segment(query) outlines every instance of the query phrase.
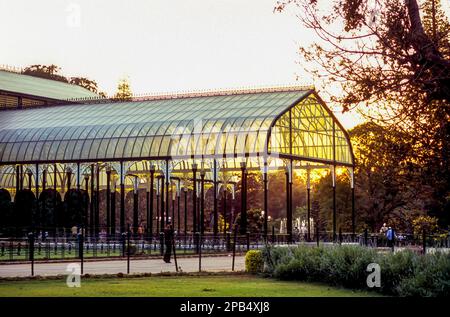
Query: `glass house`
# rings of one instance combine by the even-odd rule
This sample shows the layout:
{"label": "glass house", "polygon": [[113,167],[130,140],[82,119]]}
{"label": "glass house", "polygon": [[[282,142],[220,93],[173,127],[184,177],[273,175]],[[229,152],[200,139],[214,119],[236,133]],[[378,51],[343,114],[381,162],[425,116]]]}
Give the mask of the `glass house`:
{"label": "glass house", "polygon": [[[77,189],[90,195],[88,206],[83,217],[83,225],[95,232],[99,230],[99,207],[94,198],[100,189],[108,190],[106,207],[107,229],[110,234],[126,231],[125,214],[133,212],[133,228],[138,227],[137,206],[131,211],[125,210],[125,196],[128,191],[134,191],[136,196],[138,187],[147,188],[147,230],[152,234],[155,220],[162,228],[169,218],[169,196],[179,197],[189,189],[200,201],[193,200],[194,228],[202,232],[210,230],[217,235],[218,221],[214,220],[210,228],[204,228],[202,217],[205,186],[214,191],[214,219],[218,219],[217,200],[220,193],[232,192],[236,183],[241,181],[244,198],[246,187],[246,174],[251,173],[262,173],[264,182],[264,235],[267,235],[267,218],[271,211],[267,209],[267,173],[273,170],[286,170],[287,214],[287,234],[292,236],[292,179],[294,169],[305,169],[308,174],[308,196],[309,192],[309,170],[316,168],[329,168],[332,172],[334,191],[336,167],[346,167],[350,172],[352,189],[354,158],[348,134],[315,91],[304,87],[276,88],[159,95],[137,98],[129,101],[101,100],[72,104],[0,111],[0,187],[9,192],[12,197],[19,191],[28,188],[36,197],[48,187],[62,193]],[[241,214],[238,226],[241,233],[247,233],[247,200],[242,198]],[[111,193],[120,190],[120,209],[116,216],[110,201]],[[158,213],[161,217],[155,217],[154,194],[158,196]]]}

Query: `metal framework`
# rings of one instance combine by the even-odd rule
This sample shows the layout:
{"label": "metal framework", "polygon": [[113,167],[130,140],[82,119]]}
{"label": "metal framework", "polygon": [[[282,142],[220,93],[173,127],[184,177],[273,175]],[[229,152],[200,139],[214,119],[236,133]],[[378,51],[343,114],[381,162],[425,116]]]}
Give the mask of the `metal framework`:
{"label": "metal framework", "polygon": [[[125,231],[125,214],[124,197],[127,190],[134,190],[135,206],[138,200],[137,188],[145,185],[147,196],[147,223],[153,223],[153,195],[162,200],[158,207],[162,216],[158,218],[162,229],[169,214],[169,189],[173,192],[179,203],[181,188],[192,188],[195,196],[201,195],[199,205],[194,198],[194,223],[203,218],[205,181],[211,182],[214,193],[214,235],[218,232],[217,215],[217,201],[221,186],[226,195],[231,175],[241,176],[243,195],[246,191],[246,174],[252,171],[262,171],[265,181],[265,217],[264,234],[267,235],[267,173],[271,170],[286,169],[288,218],[292,217],[292,171],[297,168],[309,169],[328,167],[332,172],[335,193],[335,167],[348,167],[353,181],[354,158],[348,134],[314,90],[297,87],[213,93],[157,96],[135,101],[69,105],[0,112],[0,188],[5,188],[13,194],[22,188],[25,170],[35,177],[29,179],[29,188],[38,193],[40,187],[53,187],[63,193],[70,188],[82,188],[83,177],[92,200],[98,205],[98,193],[101,188],[114,192],[118,182],[121,198],[120,229]],[[246,233],[246,202],[243,198],[240,231]],[[98,224],[98,209],[92,201],[90,209],[96,211],[87,223]],[[107,201],[107,223],[112,226],[111,202]],[[133,226],[137,226],[136,205],[133,211]],[[205,230],[199,222],[193,227]],[[292,226],[288,225],[288,233],[292,234]],[[196,217],[199,206],[202,213]]]}

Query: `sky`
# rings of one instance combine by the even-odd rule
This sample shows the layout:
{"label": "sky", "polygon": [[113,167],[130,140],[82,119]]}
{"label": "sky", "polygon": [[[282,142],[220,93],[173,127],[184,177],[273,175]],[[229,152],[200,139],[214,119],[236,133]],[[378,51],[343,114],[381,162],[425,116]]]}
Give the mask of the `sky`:
{"label": "sky", "polygon": [[[42,0],[38,1],[14,0],[0,0],[0,35],[3,47],[0,51],[0,65],[23,67],[33,64],[56,64],[62,68],[62,74],[66,76],[83,76],[97,81],[100,90],[113,95],[120,79],[127,77],[135,94],[249,87],[289,85],[311,85],[315,80],[301,68],[298,47],[313,43],[317,38],[302,26],[292,9],[279,14],[272,12],[277,0],[137,0],[131,1],[109,0]],[[341,114],[340,109],[330,105],[338,118],[346,128],[351,128],[363,120],[355,113]]]}

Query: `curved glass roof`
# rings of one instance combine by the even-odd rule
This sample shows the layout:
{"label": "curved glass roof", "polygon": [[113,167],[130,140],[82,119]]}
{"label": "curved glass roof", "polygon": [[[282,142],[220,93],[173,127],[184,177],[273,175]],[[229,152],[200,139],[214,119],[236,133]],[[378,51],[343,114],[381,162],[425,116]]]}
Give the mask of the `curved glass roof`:
{"label": "curved glass roof", "polygon": [[282,158],[291,158],[327,164],[353,166],[353,156],[347,134],[314,91],[290,88],[284,90],[252,91],[213,95],[164,97],[138,101],[56,106],[33,109],[4,111],[0,113],[0,164],[72,162],[90,162],[156,160],[191,160],[212,158],[231,159],[238,157],[258,157],[277,154]]}

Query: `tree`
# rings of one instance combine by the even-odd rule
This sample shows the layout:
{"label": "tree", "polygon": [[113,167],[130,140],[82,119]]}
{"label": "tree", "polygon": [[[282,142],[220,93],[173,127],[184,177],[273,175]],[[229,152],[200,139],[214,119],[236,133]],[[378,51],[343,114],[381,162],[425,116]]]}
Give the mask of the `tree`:
{"label": "tree", "polygon": [[57,73],[61,70],[61,68],[53,64],[49,65],[45,65],[35,64],[36,65],[31,65],[25,68],[22,73],[26,75],[28,75],[47,79],[59,81],[64,82],[69,82],[67,78]]}
{"label": "tree", "polygon": [[39,213],[40,211],[39,219],[39,224],[41,228],[48,231],[48,230],[56,227],[63,226],[64,222],[64,218],[62,202],[61,195],[56,191],[52,188],[46,188],[39,196]]}
{"label": "tree", "polygon": [[124,78],[124,79],[119,80],[117,91],[114,97],[120,100],[131,100],[133,95],[131,89],[130,84],[128,80]]}
{"label": "tree", "polygon": [[69,82],[71,84],[77,85],[87,89],[91,91],[91,92],[98,93],[98,86],[96,82],[96,81],[83,77],[72,77]]}
{"label": "tree", "polygon": [[24,189],[17,192],[14,198],[14,208],[13,212],[14,216],[14,223],[17,229],[16,232],[17,235],[21,235],[29,230],[34,225],[38,224],[38,218],[36,214],[36,202],[35,197],[32,191],[28,189]]}
{"label": "tree", "polygon": [[9,192],[5,188],[0,188],[0,221],[1,233],[6,234],[13,234],[13,229],[11,228],[15,225],[14,220],[15,214],[14,216],[13,209],[14,205],[11,200],[11,196]]}
{"label": "tree", "polygon": [[63,227],[67,228],[71,228],[73,226],[80,226],[84,224],[84,216],[87,212],[86,207],[88,203],[88,198],[84,191],[76,189],[71,189],[65,193],[64,203],[62,207],[63,217]]}
{"label": "tree", "polygon": [[368,107],[367,118],[385,126],[390,125],[402,130],[413,142],[413,153],[416,163],[423,168],[423,180],[434,188],[431,197],[434,203],[432,207],[434,214],[439,216],[442,225],[449,224],[448,208],[450,208],[450,62],[450,27],[438,0],[424,1],[421,8],[416,0],[336,0],[331,1],[311,0],[291,0],[280,2],[275,10],[281,11],[290,3],[295,3],[300,9],[299,15],[303,24],[317,34],[321,40],[310,47],[301,47],[300,51],[307,62],[316,65],[308,68],[314,75],[326,82],[332,82],[341,88],[343,94],[330,97],[347,111],[354,107],[364,105]]}
{"label": "tree", "polygon": [[387,222],[401,230],[411,230],[411,219],[417,215],[423,214],[427,203],[430,199],[432,188],[422,182],[422,167],[415,162],[414,151],[414,143],[411,137],[407,134],[389,127],[383,127],[371,122],[357,126],[349,132],[354,145],[356,182],[355,186],[358,224],[365,223],[373,231],[378,231],[383,222]]}
{"label": "tree", "polygon": [[426,234],[432,234],[437,232],[438,230],[437,219],[433,217],[425,216],[419,216],[412,221],[413,224],[414,234],[419,235],[423,234],[424,230]]}
{"label": "tree", "polygon": [[[315,69],[314,74],[341,83],[345,95],[337,99],[347,111],[350,106],[360,103],[376,103],[381,100],[389,104],[395,112],[403,118],[414,119],[417,114],[421,114],[423,106],[433,107],[431,101],[448,101],[450,97],[450,63],[448,49],[450,41],[448,23],[440,9],[439,0],[432,1],[439,20],[430,16],[429,0],[424,6],[424,16],[421,20],[419,7],[416,0],[391,0],[377,1],[375,6],[371,6],[369,0],[334,0],[330,12],[322,12],[325,5],[321,0],[294,0],[281,3],[276,9],[282,10],[287,3],[294,2],[304,10],[300,15],[305,26],[316,32],[323,41],[322,45],[316,43],[309,48],[302,47],[301,51],[307,60],[317,62],[324,74]],[[430,25],[437,25],[435,31],[425,29]],[[415,104],[410,104],[410,100],[415,100]],[[433,42],[432,32],[436,34]],[[447,114],[450,110],[444,109]],[[405,110],[411,111],[408,115]]]}
{"label": "tree", "polygon": [[[248,219],[247,231],[251,233],[261,233],[263,229],[263,225],[264,219],[262,214],[262,210],[258,208],[254,209],[249,209],[247,212],[247,221]],[[241,213],[239,213],[236,218],[235,223],[240,225],[240,221]]]}
{"label": "tree", "polygon": [[[331,231],[333,227],[333,198],[331,174],[329,172],[327,175],[319,179],[313,186],[312,199],[315,210],[313,212],[313,205],[311,214],[314,220],[318,223],[321,230]],[[345,232],[349,232],[352,230],[351,213],[351,191],[348,176],[344,175],[337,175],[336,180],[336,216],[337,230],[341,229]]]}

